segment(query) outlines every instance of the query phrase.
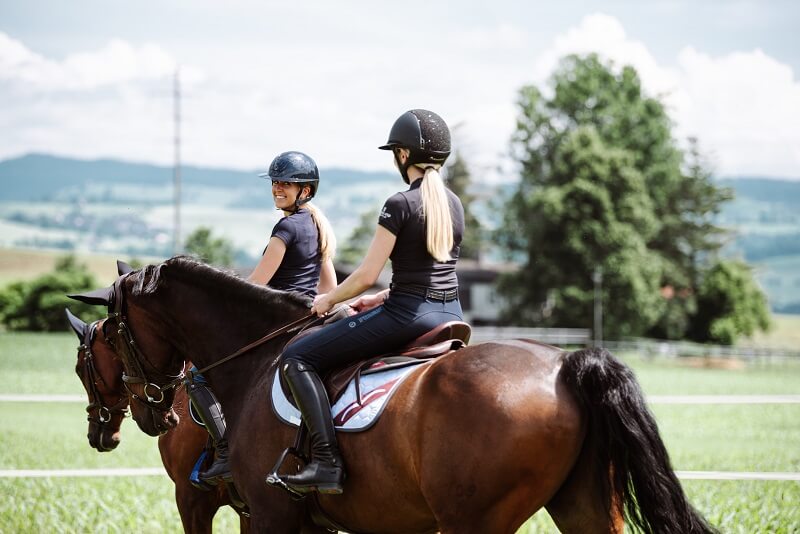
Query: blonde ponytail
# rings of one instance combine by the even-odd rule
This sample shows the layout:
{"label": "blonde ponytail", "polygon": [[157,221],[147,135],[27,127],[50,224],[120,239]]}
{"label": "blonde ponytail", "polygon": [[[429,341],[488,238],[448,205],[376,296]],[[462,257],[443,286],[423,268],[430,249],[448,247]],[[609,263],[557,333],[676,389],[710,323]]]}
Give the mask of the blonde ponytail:
{"label": "blonde ponytail", "polygon": [[452,259],[450,253],[453,247],[454,238],[453,233],[453,224],[447,192],[437,166],[428,165],[423,172],[425,172],[421,186],[422,209],[426,224],[426,245],[429,253],[439,262],[446,262]]}
{"label": "blonde ponytail", "polygon": [[304,206],[309,211],[318,230],[320,250],[323,262],[334,258],[336,250],[336,239],[332,228],[328,220],[321,210],[315,205],[308,201]]}

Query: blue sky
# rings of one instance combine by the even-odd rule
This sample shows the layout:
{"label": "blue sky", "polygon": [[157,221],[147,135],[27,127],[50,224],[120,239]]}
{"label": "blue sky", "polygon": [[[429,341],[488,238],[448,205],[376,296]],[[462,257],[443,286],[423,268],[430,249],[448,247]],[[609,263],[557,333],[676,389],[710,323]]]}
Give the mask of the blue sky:
{"label": "blue sky", "polygon": [[661,95],[674,121],[676,137],[697,136],[720,175],[755,174],[800,178],[800,4],[792,2],[719,1],[475,2],[321,2],[193,1],[151,2],[30,0],[23,2],[0,1],[0,159],[35,151],[87,158],[107,157],[168,164],[172,161],[172,73],[179,64],[183,89],[183,160],[190,164],[256,170],[284,149],[302,149],[316,158],[320,166],[391,170],[391,159],[374,147],[383,142],[393,119],[408,108],[422,107],[435,110],[458,129],[456,140],[477,173],[496,180],[513,176],[513,164],[506,155],[514,124],[516,91],[524,84],[543,85],[562,54],[595,51],[618,64],[634,64],[650,94]]}

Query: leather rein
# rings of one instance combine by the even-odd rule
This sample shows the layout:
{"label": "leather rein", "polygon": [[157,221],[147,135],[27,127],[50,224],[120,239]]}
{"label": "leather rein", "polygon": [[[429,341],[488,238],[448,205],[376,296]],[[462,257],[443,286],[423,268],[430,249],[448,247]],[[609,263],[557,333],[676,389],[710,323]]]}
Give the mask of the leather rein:
{"label": "leather rein", "polygon": [[[102,427],[111,420],[113,414],[120,413],[127,417],[128,411],[127,406],[129,401],[127,397],[123,395],[121,399],[114,406],[108,407],[103,403],[102,397],[97,387],[97,380],[105,381],[96,368],[93,354],[91,348],[96,336],[96,331],[97,325],[102,321],[98,320],[88,325],[84,335],[82,344],[78,347],[78,351],[83,353],[84,365],[86,372],[86,383],[88,383],[87,392],[89,395],[90,404],[86,407],[88,421],[97,424]],[[91,411],[96,408],[97,410],[97,420],[92,419]]]}
{"label": "leather rein", "polygon": [[[133,369],[134,375],[123,374],[123,382],[130,396],[154,410],[165,411],[169,409],[158,406],[164,401],[166,392],[179,386],[184,380],[186,376],[182,369],[179,375],[171,375],[158,371],[145,356],[134,339],[124,313],[123,290],[122,285],[127,275],[123,275],[116,280],[113,287],[114,303],[114,311],[108,313],[109,322],[116,324],[118,334],[124,342],[124,355],[117,351],[122,358],[124,363],[129,363],[124,367]],[[310,313],[284,325],[217,361],[198,370],[190,372],[192,376],[200,374],[225,363],[285,333],[303,329],[316,319],[316,314]],[[142,364],[144,360],[160,375],[171,380],[162,386],[148,379]],[[143,388],[144,398],[136,394],[130,389],[129,384],[144,384]]]}

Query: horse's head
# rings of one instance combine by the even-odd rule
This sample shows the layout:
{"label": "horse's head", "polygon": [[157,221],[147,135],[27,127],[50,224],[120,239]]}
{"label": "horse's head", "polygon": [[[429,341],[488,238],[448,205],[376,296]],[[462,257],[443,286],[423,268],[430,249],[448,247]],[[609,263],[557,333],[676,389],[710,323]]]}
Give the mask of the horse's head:
{"label": "horse's head", "polygon": [[[308,315],[311,299],[299,295],[256,286],[233,275],[185,257],[176,257],[157,265],[150,265],[140,270],[122,274],[111,287],[70,297],[89,303],[107,305],[109,313],[105,328],[107,339],[124,365],[123,381],[131,399],[131,411],[136,422],[145,433],[156,436],[177,425],[178,417],[172,408],[175,388],[182,383],[185,360],[191,360],[200,367],[207,366],[251,342],[255,333],[263,333],[265,329],[278,327]],[[252,366],[239,364],[238,371],[232,371],[239,362],[232,362],[223,369],[214,369],[215,373],[234,373],[227,383],[235,383],[239,375],[252,376]],[[277,340],[269,350],[274,355],[281,344]]]}
{"label": "horse's head", "polygon": [[110,451],[116,448],[120,441],[120,426],[127,413],[129,401],[122,381],[123,367],[121,362],[107,343],[102,333],[102,320],[87,324],[72,314],[67,308],[66,313],[71,326],[79,340],[75,370],[87,394],[89,403],[86,409],[89,423],[87,437],[91,446],[100,452]]}
{"label": "horse's head", "polygon": [[134,285],[141,284],[146,271],[125,272],[120,268],[121,275],[111,287],[69,297],[88,303],[107,306],[109,314],[103,329],[105,343],[112,349],[124,368],[121,374],[122,383],[131,401],[130,408],[133,418],[142,431],[151,436],[163,434],[178,424],[179,419],[172,406],[176,387],[180,385],[184,361],[175,357],[168,337],[159,337],[159,319],[130,295]]}

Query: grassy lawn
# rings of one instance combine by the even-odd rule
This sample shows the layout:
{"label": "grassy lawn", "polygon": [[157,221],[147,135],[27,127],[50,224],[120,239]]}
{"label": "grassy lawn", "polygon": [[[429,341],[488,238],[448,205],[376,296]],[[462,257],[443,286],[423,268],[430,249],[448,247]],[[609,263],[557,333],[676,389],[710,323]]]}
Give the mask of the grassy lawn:
{"label": "grassy lawn", "polygon": [[[793,534],[800,531],[800,509],[797,505],[800,500],[800,484],[796,482],[754,481],[709,481],[690,480],[682,482],[684,489],[691,503],[713,525],[725,534]],[[557,534],[559,531],[545,511],[540,511],[518,530],[517,534]]]}
{"label": "grassy lawn", "polygon": [[[0,499],[0,532],[125,532],[129,531],[178,532],[182,530],[174,503],[173,486],[166,476],[122,478],[0,479],[0,493],[11,498]],[[800,471],[800,405],[651,405],[676,470],[765,471]],[[87,426],[83,403],[4,403],[0,403],[0,469],[49,469],[121,467],[156,467],[161,465],[155,439],[142,434],[132,421],[124,421],[121,446],[111,453],[98,453],[89,447],[86,438]],[[764,481],[708,481],[686,480],[683,485],[693,504],[723,532],[800,532],[800,484],[796,482]],[[800,394],[800,365],[731,369],[693,368],[672,360],[650,361],[626,355],[647,395],[708,394]],[[73,334],[52,334],[2,333],[0,341],[0,393],[41,393],[84,394],[74,371],[77,341]],[[519,532],[557,532],[546,513],[540,511]],[[225,532],[237,530],[238,518],[227,508],[215,520],[215,529]]]}
{"label": "grassy lawn", "polygon": [[[4,497],[0,502],[0,533],[49,533],[53,532],[122,534],[131,532],[154,533],[183,533],[174,498],[174,486],[167,476],[144,477],[48,478],[14,479],[0,479],[0,492]],[[214,532],[239,532],[239,518],[230,508],[226,507],[218,512],[214,520]]]}
{"label": "grassy lawn", "polygon": [[[79,344],[77,337],[72,332],[56,333],[32,333],[0,332],[0,375],[3,379],[0,383],[0,393],[38,394],[86,394],[74,371],[77,360],[77,348]],[[88,317],[83,320],[92,320]]]}
{"label": "grassy lawn", "polygon": [[772,314],[772,329],[766,333],[758,333],[754,335],[752,339],[742,342],[743,345],[797,350],[800,345],[800,315],[776,314]]}
{"label": "grassy lawn", "polygon": [[800,394],[800,362],[788,362],[766,366],[762,364],[742,365],[731,369],[694,366],[690,361],[666,359],[646,360],[630,354],[619,354],[619,358],[632,367],[646,395],[720,395],[737,394],[741,395],[792,394]]}

